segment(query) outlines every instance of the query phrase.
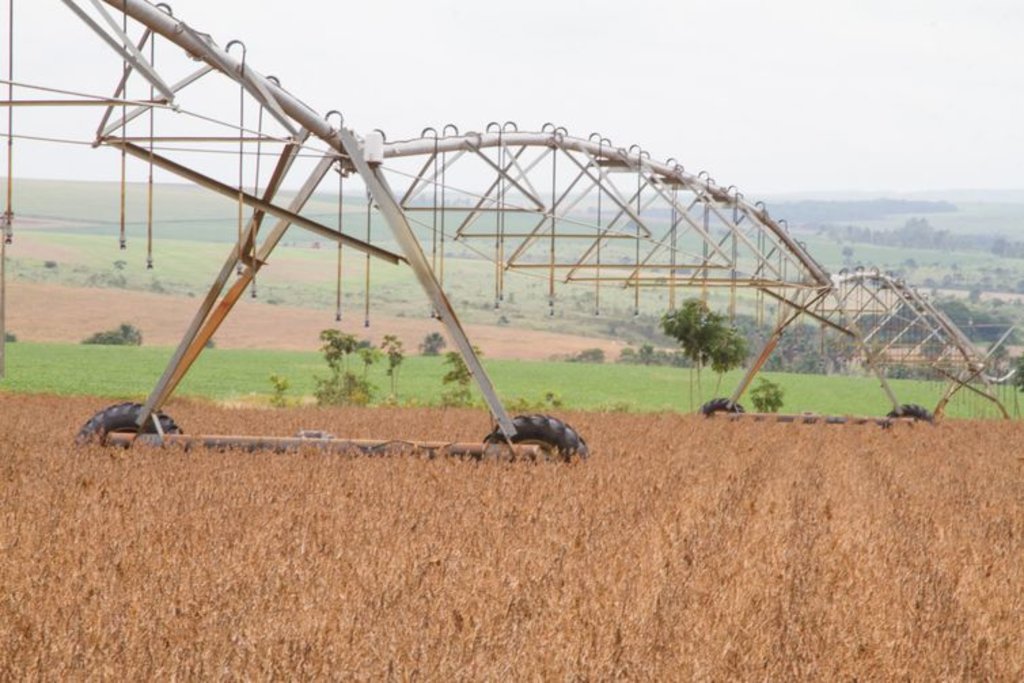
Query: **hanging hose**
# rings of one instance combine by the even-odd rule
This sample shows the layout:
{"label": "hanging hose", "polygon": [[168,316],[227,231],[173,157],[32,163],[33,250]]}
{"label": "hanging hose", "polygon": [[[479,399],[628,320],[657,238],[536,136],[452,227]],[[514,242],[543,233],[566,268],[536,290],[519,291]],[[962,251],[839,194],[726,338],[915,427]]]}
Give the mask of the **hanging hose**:
{"label": "hanging hose", "polygon": [[[7,177],[4,212],[0,221],[0,288],[0,380],[6,376],[6,247],[12,242],[13,230],[13,216],[12,199],[13,177],[13,106],[8,106],[7,144]],[[13,92],[14,74],[13,70],[14,18],[14,0],[9,0],[8,53],[8,101],[13,103]]]}
{"label": "hanging hose", "polygon": [[556,229],[557,225],[556,221],[557,183],[557,149],[552,154],[551,202],[550,211],[550,236],[549,259],[549,285],[548,289],[549,305],[549,317],[554,317],[554,305],[555,291],[554,287],[556,244]]}
{"label": "hanging hose", "polygon": [[[370,308],[371,265],[371,258],[368,250],[365,257],[365,284],[364,288],[365,292],[364,301],[364,327],[368,328],[370,324],[369,314]],[[371,220],[372,196],[367,188],[366,234],[366,243],[371,245]]]}
{"label": "hanging hose", "polygon": [[[149,133],[148,150],[149,154],[147,184],[147,234],[146,257],[146,270],[152,270],[154,266],[153,261],[153,218],[154,146],[153,142],[155,117],[155,108],[150,106],[148,114]],[[151,35],[150,48],[150,64],[155,68],[155,53],[156,33]],[[149,94],[150,101],[155,100],[155,87],[150,83]],[[127,96],[123,94],[126,101]]]}
{"label": "hanging hose", "polygon": [[225,51],[230,52],[231,46],[240,45],[242,53],[239,75],[239,120],[238,127],[239,137],[238,141],[237,226],[237,255],[236,274],[240,276],[243,274],[243,256],[244,184],[244,133],[245,129],[244,116],[244,100],[245,90],[244,83],[247,48],[242,41],[236,39],[229,42],[225,47]]}
{"label": "hanging hose", "polygon": [[[13,237],[13,144],[13,115],[14,107],[10,105],[7,109],[7,174],[5,205],[2,224],[2,240],[5,245],[11,245]],[[8,51],[8,63],[7,96],[8,102],[13,102],[14,65],[14,8],[15,0],[9,0]]]}
{"label": "hanging hose", "polygon": [[[597,231],[595,285],[595,301],[594,316],[600,316],[600,302],[601,288],[600,290],[602,256],[601,252],[603,219],[602,212],[603,189],[600,183],[598,183],[597,194]],[[598,139],[598,154],[597,161],[598,165],[597,172],[600,173],[600,161],[603,157],[603,150],[605,139],[595,132],[590,137],[591,141],[596,136]]]}
{"label": "hanging hose", "polygon": [[[253,196],[259,196],[261,165],[263,130],[264,105],[261,101],[258,108],[257,128],[256,153],[253,192]],[[253,233],[251,242],[252,248],[251,257],[252,267],[251,298],[257,298],[257,275],[258,269],[257,254],[258,235],[260,223],[254,220],[253,225]],[[268,76],[267,80],[273,81],[277,85],[281,84],[275,76]]]}
{"label": "hanging hose", "polygon": [[[445,245],[446,233],[445,229],[446,213],[446,188],[447,152],[442,153],[441,170],[441,203],[440,226],[439,265],[438,280],[442,289],[444,288],[445,276]],[[452,133],[457,136],[460,133],[456,125],[448,123],[442,129],[442,136],[448,136],[450,128]]]}
{"label": "hanging hose", "polygon": [[[343,311],[343,244],[339,239],[337,247],[336,294],[335,322],[341,322]],[[344,175],[344,166],[339,158],[338,165],[338,173],[339,177],[337,207],[337,228],[339,233],[343,234],[344,230],[343,217]],[[336,115],[339,120],[339,128],[344,125],[344,117],[337,109],[326,112],[324,118],[329,122],[332,115]]]}
{"label": "hanging hose", "polygon": [[[337,247],[336,297],[336,306],[335,321],[340,323],[342,319],[343,295],[343,243],[339,240]],[[339,161],[338,175],[339,173],[337,211],[337,228],[339,233],[343,234],[344,230],[343,217],[344,177]]]}
{"label": "hanging hose", "polygon": [[[126,148],[122,144],[120,158],[120,200],[119,223],[119,250],[126,250],[126,179],[127,153]],[[122,60],[124,85],[121,95],[123,99],[121,108],[122,112],[122,121],[121,132],[122,138],[127,138],[127,110],[129,66],[127,58]],[[122,31],[127,37],[127,5],[124,6],[122,14]],[[126,51],[130,48],[127,42],[124,47]]]}
{"label": "hanging hose", "polygon": [[629,149],[630,154],[635,148],[637,151],[637,180],[636,203],[635,238],[635,267],[634,276],[636,279],[634,287],[634,317],[639,317],[640,273],[640,230],[641,232],[640,220],[642,209],[642,201],[643,177],[642,168],[644,151],[637,145],[632,145]]}

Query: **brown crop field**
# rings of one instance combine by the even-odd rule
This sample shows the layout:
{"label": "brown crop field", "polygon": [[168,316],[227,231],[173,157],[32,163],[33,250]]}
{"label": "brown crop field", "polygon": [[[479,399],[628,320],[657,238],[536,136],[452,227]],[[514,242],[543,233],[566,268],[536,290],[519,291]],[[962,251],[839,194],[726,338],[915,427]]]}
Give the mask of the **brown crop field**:
{"label": "brown crop field", "polygon": [[[337,456],[306,452],[290,455],[71,448],[74,432],[101,404],[96,400],[0,395],[0,680],[314,678],[370,680],[730,680],[1022,680],[1024,667],[1024,431],[1019,423],[965,422],[897,427],[736,424],[671,415],[568,414],[595,451],[589,462],[568,465]],[[299,428],[323,427],[338,435],[479,440],[489,427],[480,412],[401,409],[283,410],[224,409],[184,401],[168,409],[187,431],[292,434]]]}

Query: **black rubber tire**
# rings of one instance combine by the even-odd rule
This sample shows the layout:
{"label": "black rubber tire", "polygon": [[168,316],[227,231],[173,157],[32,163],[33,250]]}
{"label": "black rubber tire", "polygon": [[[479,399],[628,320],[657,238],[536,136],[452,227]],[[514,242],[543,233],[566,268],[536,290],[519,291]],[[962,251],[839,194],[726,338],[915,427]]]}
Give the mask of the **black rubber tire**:
{"label": "black rubber tire", "polygon": [[700,412],[706,417],[719,412],[736,414],[745,412],[743,406],[738,403],[734,403],[727,398],[717,398],[709,401],[701,407]]}
{"label": "black rubber tire", "polygon": [[[569,461],[575,454],[584,459],[589,457],[589,449],[583,438],[570,426],[557,418],[546,415],[536,414],[517,416],[512,420],[517,432],[511,440],[513,444],[536,444],[548,449],[559,458]],[[484,443],[504,443],[505,439],[500,430],[496,429],[484,438]]]}
{"label": "black rubber tire", "polygon": [[[99,412],[83,425],[76,437],[75,442],[78,446],[93,443],[105,444],[107,434],[114,433],[138,433],[137,419],[143,407],[140,403],[125,402],[113,405]],[[182,434],[181,430],[173,419],[161,412],[156,412],[156,416],[164,434]],[[152,420],[148,420],[142,432],[150,434],[156,433]]]}
{"label": "black rubber tire", "polygon": [[897,409],[890,411],[886,416],[890,418],[912,418],[917,421],[934,422],[934,415],[927,409],[917,404],[903,404]]}

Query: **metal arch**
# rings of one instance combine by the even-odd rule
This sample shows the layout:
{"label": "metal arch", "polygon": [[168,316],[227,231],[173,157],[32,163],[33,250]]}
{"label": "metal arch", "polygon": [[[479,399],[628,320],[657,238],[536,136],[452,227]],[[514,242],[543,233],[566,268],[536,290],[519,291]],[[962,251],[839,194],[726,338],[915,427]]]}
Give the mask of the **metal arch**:
{"label": "metal arch", "polygon": [[[168,87],[119,29],[124,48],[77,7],[78,0],[62,0],[159,90],[168,103],[179,91],[212,70],[240,83],[251,97],[267,108],[297,145],[312,135],[331,149],[322,163],[341,162],[344,172],[359,172],[433,304],[468,364],[505,436],[516,433],[424,255],[405,213],[424,207],[411,202],[455,164],[482,163],[496,182],[476,195],[480,201],[458,228],[457,239],[472,239],[471,223],[481,212],[500,210],[537,214],[537,227],[522,235],[524,249],[514,250],[503,269],[558,268],[566,273],[562,282],[612,282],[634,288],[702,284],[713,286],[747,286],[768,294],[791,309],[776,328],[775,340],[800,314],[826,321],[855,338],[871,363],[883,364],[902,352],[907,358],[923,354],[923,340],[910,347],[912,325],[918,325],[960,363],[959,383],[950,393],[983,374],[985,362],[958,328],[909,288],[900,289],[895,303],[871,295],[885,315],[876,320],[852,297],[852,291],[880,280],[831,276],[761,203],[750,204],[733,186],[720,187],[706,172],[690,174],[673,159],[659,163],[637,146],[619,147],[597,134],[583,140],[550,123],[537,132],[522,131],[512,122],[490,126],[484,133],[461,133],[449,123],[438,136],[388,142],[382,134],[383,162],[364,158],[363,141],[342,125],[338,129],[272,79],[239,62],[205,35],[144,0],[88,0],[98,8],[101,2],[123,13],[206,64],[199,71]],[[642,262],[638,252],[626,275],[612,264],[598,262],[594,278],[577,275],[593,267],[588,256],[632,221],[638,247],[641,235],[651,246]],[[597,233],[575,234],[567,231],[579,200],[568,196],[579,185],[619,207],[619,213]],[[531,180],[546,155],[567,156],[579,172],[571,185],[547,205]],[[283,209],[273,201],[285,173],[295,148],[281,156],[282,174],[261,197],[244,197],[254,210],[250,225],[258,225],[265,213],[279,218],[280,233],[293,223],[312,229],[323,227],[305,219],[295,210]],[[563,242],[575,239],[586,245],[576,260],[542,264],[519,260],[530,241],[543,236],[555,243],[555,219],[562,224],[556,239]],[[400,203],[384,175],[404,159],[424,160]],[[646,218],[649,208],[660,204],[672,210],[672,246]],[[143,106],[102,130],[100,143],[133,150],[127,139],[106,137],[151,107]],[[679,262],[675,230],[680,227],[702,247],[691,262]],[[497,185],[513,189],[531,206],[496,205],[491,195]],[[623,194],[612,177],[621,171],[637,176],[635,195]],[[481,151],[495,147],[513,151],[506,164],[498,165]],[[173,381],[152,395],[146,411],[156,409],[173,387]],[[247,267],[255,274],[275,244],[266,245]],[[216,182],[186,168],[189,177],[212,188]],[[738,268],[738,245],[744,258],[756,264],[747,272]],[[691,202],[675,200],[677,189],[691,193]],[[887,335],[885,346],[875,349],[873,339]],[[309,192],[314,191],[319,172],[308,180]],[[912,311],[907,317],[893,306],[896,302]],[[193,349],[199,337],[194,336],[181,348]],[[172,374],[178,377],[188,368],[177,367]],[[540,151],[532,161],[523,154]],[[226,277],[217,279],[222,290]]]}
{"label": "metal arch", "polygon": [[[659,162],[635,146],[630,151],[616,147],[593,135],[586,139],[571,136],[549,124],[541,131],[496,130],[493,124],[489,131],[392,141],[384,145],[385,169],[393,168],[400,159],[429,158],[436,153],[470,154],[471,159],[487,148],[506,147],[517,161],[521,160],[523,151],[531,149],[568,156],[590,183],[581,192],[600,193],[619,206],[619,214],[602,227],[602,233],[591,233],[591,247],[584,251],[580,263],[562,264],[567,270],[566,280],[571,280],[598,243],[605,240],[625,218],[640,226],[656,251],[660,240],[635,211],[636,196],[623,196],[608,172],[621,169],[637,170],[645,180],[643,189],[653,188],[653,195],[647,201],[670,205],[667,189],[673,187],[689,190],[697,201],[707,206],[721,226],[741,243],[754,259],[764,261],[759,273],[776,270],[775,265],[767,261],[768,254],[761,254],[749,236],[762,230],[784,257],[802,271],[801,286],[830,287],[830,279],[826,270],[764,210],[745,201],[741,194],[716,185],[713,180],[688,173],[675,161]],[[520,187],[526,184],[536,165],[528,163],[511,174],[511,168],[499,169],[492,162],[486,171],[490,186],[496,186],[500,177]],[[560,203],[537,207],[538,195],[523,188],[523,204],[513,210],[565,218]],[[485,186],[472,195],[478,199],[476,207],[458,233],[460,240],[473,237],[465,228],[478,212],[488,210],[491,188]],[[413,170],[408,196],[417,195],[435,179]],[[684,207],[677,206],[682,224],[699,235],[704,229]],[[701,236],[724,265],[730,260],[721,245],[705,232]],[[775,272],[773,277],[761,277],[758,282],[775,280],[779,286],[791,286],[796,283],[784,281],[781,273]],[[543,220],[523,237],[526,241],[542,234]],[[723,208],[732,209],[746,229],[723,212]],[[511,269],[517,267],[513,257],[504,267]],[[650,266],[655,253],[650,253],[644,262]],[[451,157],[448,166],[454,166],[460,157]],[[514,257],[521,255],[522,250],[511,250]],[[431,207],[420,203],[416,208],[423,210]]]}

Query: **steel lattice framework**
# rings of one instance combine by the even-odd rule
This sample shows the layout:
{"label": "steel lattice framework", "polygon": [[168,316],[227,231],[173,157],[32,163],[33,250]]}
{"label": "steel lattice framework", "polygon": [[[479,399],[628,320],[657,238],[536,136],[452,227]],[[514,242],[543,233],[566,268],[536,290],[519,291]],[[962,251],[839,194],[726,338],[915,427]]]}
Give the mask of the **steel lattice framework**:
{"label": "steel lattice framework", "polygon": [[[550,123],[532,132],[493,122],[481,132],[426,128],[418,139],[389,141],[378,131],[361,135],[311,108],[275,79],[257,71],[238,40],[222,47],[210,36],[175,18],[168,7],[138,0],[62,0],[117,55],[123,66],[112,95],[60,100],[9,100],[8,106],[93,104],[105,110],[93,141],[239,202],[239,236],[138,420],[140,425],[164,403],[292,225],[384,261],[408,264],[474,376],[501,431],[510,437],[516,431],[483,369],[444,290],[444,240],[473,244],[494,263],[494,303],[501,304],[506,274],[520,272],[546,278],[549,304],[553,307],[560,285],[592,286],[599,301],[602,286],[629,290],[637,312],[644,289],[667,291],[669,307],[675,307],[679,290],[720,288],[747,289],[778,304],[782,312],[765,346],[730,399],[738,401],[789,325],[805,316],[850,338],[880,380],[895,409],[900,405],[884,377],[887,364],[916,364],[933,368],[950,382],[938,411],[954,393],[967,386],[998,404],[985,373],[987,359],[948,318],[904,283],[873,271],[832,275],[761,204],[749,202],[734,186],[722,187],[705,173],[692,174],[675,160],[657,161],[639,147],[619,147],[597,134],[579,138]],[[394,252],[304,214],[306,203],[332,170],[361,179],[375,208],[390,229],[399,250]],[[186,152],[238,144],[240,158],[255,147],[275,150],[271,178],[251,189],[239,178],[219,178]],[[259,107],[259,126],[244,121],[245,108],[229,134],[224,133],[224,115],[204,112],[202,97],[187,102],[189,93],[213,76],[235,84],[243,101]],[[141,81],[150,95],[138,100],[127,97],[129,84]],[[300,176],[300,190],[282,204],[280,189]],[[162,48],[159,67],[152,51],[157,39],[177,47],[173,55]],[[311,171],[301,176],[297,159],[315,156]]]}

